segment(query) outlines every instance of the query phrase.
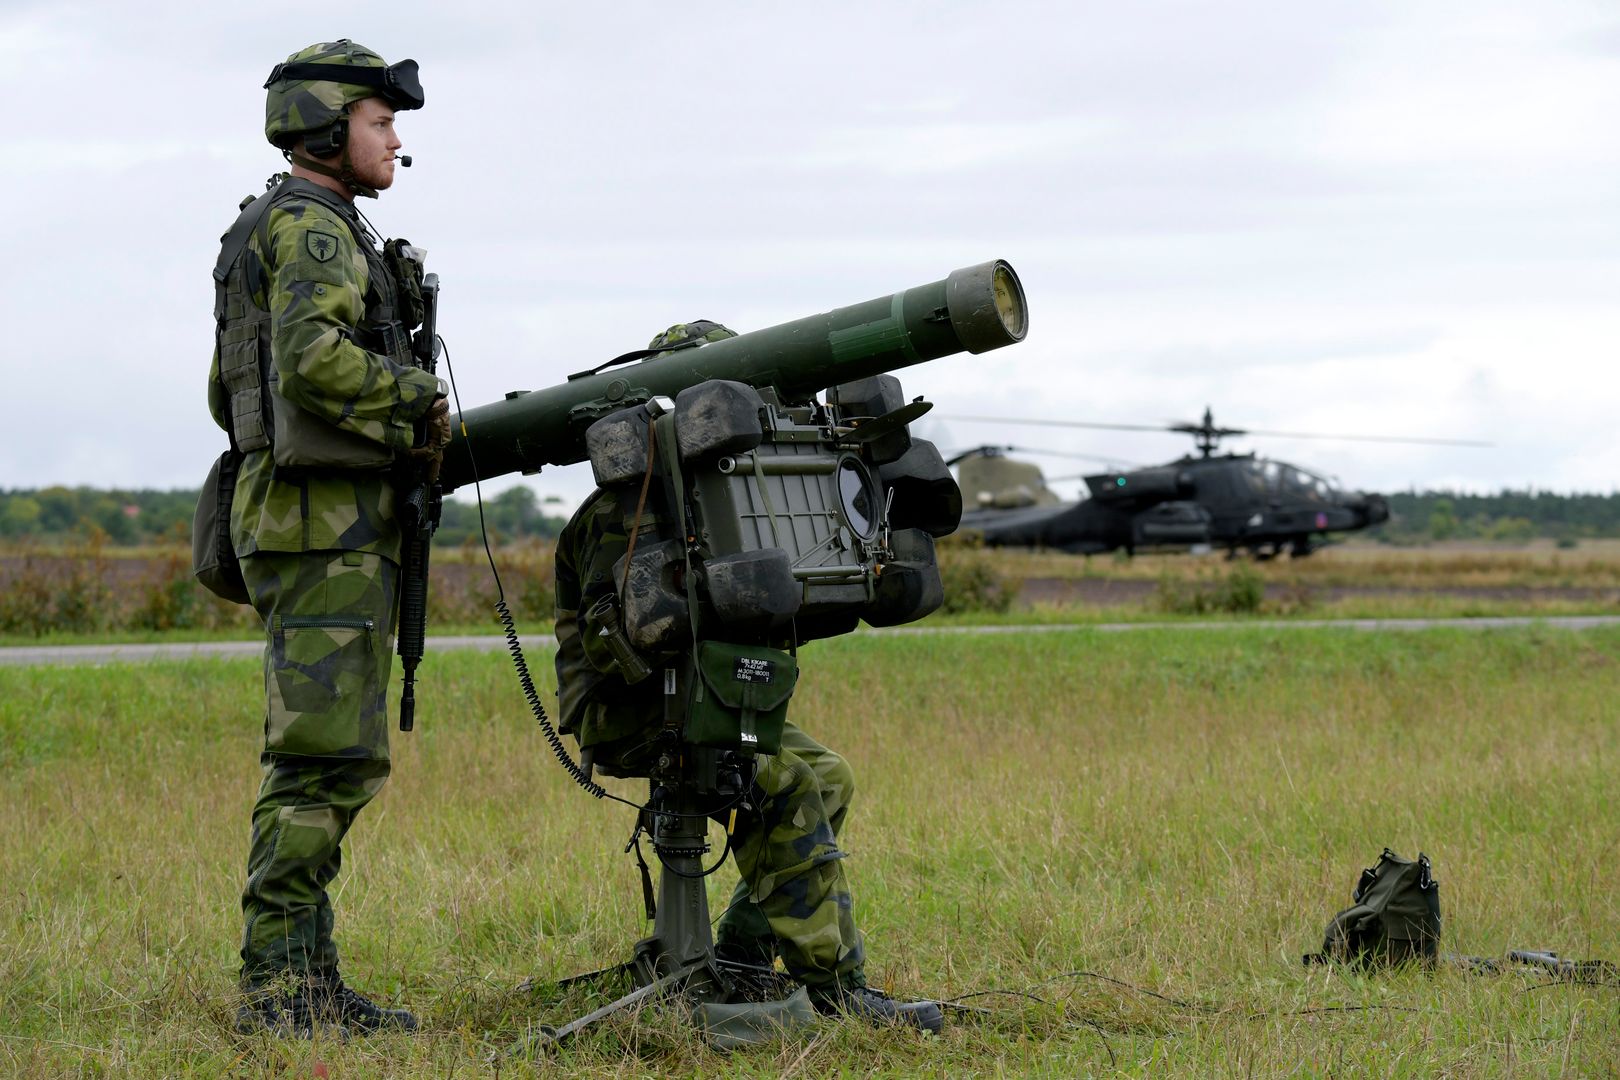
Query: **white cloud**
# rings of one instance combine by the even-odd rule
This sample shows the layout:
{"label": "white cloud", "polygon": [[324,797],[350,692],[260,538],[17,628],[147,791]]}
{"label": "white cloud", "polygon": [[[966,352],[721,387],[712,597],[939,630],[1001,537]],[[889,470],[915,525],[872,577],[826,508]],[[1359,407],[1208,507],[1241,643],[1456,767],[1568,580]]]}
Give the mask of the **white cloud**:
{"label": "white cloud", "polygon": [[1322,111],[1304,140],[1329,158],[1422,179],[1436,169],[1448,181],[1461,172],[1473,173],[1484,187],[1497,186],[1509,179],[1555,178],[1573,168],[1611,170],[1620,158],[1620,140],[1614,136],[1612,121],[1620,96],[1612,59],[1572,46],[1585,34],[1614,23],[1613,9],[1561,4],[1552,19],[1540,4],[1414,4],[1343,72],[1336,96]]}
{"label": "white cloud", "polygon": [[[400,122],[415,167],[368,213],[381,229],[425,243],[445,284],[445,327],[468,405],[550,382],[644,342],[670,321],[705,315],[744,331],[934,279],[961,265],[1005,256],[1023,273],[1033,313],[1029,342],[985,357],[951,357],[899,375],[946,412],[1019,412],[1129,422],[1195,418],[1208,403],[1222,422],[1259,428],[1435,434],[1497,439],[1494,452],[1254,439],[1250,444],[1372,488],[1441,482],[1614,489],[1615,301],[1620,269],[1615,21],[1603,5],[1582,2],[1301,5],[1283,2],[1084,4],[917,2],[743,7],[700,0],[686,5],[360,4],[345,10],[350,33],[389,56],[420,59],[430,105]],[[202,382],[211,338],[208,266],[232,209],[279,161],[260,136],[264,73],[321,27],[294,33],[256,6],[101,3],[16,6],[0,16],[0,94],[51,107],[14,109],[0,152],[10,213],[0,221],[9,390],[27,403],[0,444],[0,487],[53,483],[194,485],[222,440],[204,413]],[[1187,448],[1171,436],[1075,432],[1067,448],[1148,463]],[[1030,433],[946,425],[957,439],[1030,444]],[[540,490],[584,494],[588,469],[543,474]]]}

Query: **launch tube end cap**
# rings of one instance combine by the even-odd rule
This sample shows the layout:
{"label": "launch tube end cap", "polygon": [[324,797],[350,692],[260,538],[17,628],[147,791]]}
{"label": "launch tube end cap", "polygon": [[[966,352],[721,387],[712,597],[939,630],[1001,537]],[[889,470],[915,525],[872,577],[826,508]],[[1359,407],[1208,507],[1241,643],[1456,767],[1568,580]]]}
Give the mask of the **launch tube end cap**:
{"label": "launch tube end cap", "polygon": [[953,271],[946,279],[946,301],[950,322],[963,346],[969,353],[977,354],[1022,341],[1027,334],[1028,316],[1024,291],[1017,275],[1009,264],[1000,259]]}

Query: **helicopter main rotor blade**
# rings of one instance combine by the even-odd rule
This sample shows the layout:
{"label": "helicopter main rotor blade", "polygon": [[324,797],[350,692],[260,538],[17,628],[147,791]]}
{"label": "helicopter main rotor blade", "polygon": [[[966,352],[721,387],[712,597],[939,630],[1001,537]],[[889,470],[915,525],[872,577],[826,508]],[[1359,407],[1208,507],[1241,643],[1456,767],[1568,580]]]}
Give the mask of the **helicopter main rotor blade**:
{"label": "helicopter main rotor blade", "polygon": [[973,422],[1020,424],[1034,426],[1073,427],[1139,431],[1166,431],[1166,427],[1162,425],[1148,425],[1023,418],[968,416],[955,414],[938,417],[942,420],[953,420]]}
{"label": "helicopter main rotor blade", "polygon": [[998,456],[1004,454],[1017,454],[1053,457],[1096,462],[1110,466],[1117,465],[1129,468],[1142,467],[1138,464],[1117,457],[1070,451],[997,444],[976,446],[948,457],[945,462],[947,466],[953,466],[970,457],[977,456]]}
{"label": "helicopter main rotor blade", "polygon": [[1330,434],[1291,432],[1261,429],[1245,429],[1245,433],[1272,437],[1417,444],[1458,446],[1462,447],[1491,448],[1496,444],[1485,441],[1386,435],[1342,434]]}
{"label": "helicopter main rotor blade", "polygon": [[[1241,435],[1258,435],[1271,437],[1444,445],[1483,448],[1494,447],[1494,443],[1484,441],[1384,435],[1327,434],[1292,432],[1262,429],[1218,428],[1209,433],[1221,437]],[[1196,435],[1205,430],[1201,425],[1186,423],[1151,425],[1026,418],[970,416],[951,414],[939,418],[945,420],[1044,426],[1134,431],[1173,432]]]}
{"label": "helicopter main rotor blade", "polygon": [[1006,446],[1001,448],[1009,453],[1024,454],[1096,462],[1106,465],[1119,465],[1128,468],[1140,467],[1140,463],[1136,463],[1115,457],[1079,452],[1019,446]]}

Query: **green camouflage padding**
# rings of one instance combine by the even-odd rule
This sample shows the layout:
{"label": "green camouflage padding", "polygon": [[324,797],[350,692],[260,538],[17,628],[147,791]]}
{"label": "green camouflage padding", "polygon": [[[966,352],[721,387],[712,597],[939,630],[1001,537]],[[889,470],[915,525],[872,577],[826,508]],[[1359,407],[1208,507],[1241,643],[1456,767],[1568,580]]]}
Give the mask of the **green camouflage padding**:
{"label": "green camouflage padding", "polygon": [[[760,940],[772,938],[791,975],[810,985],[863,985],[863,950],[836,841],[853,792],[853,775],[845,760],[786,722],[781,755],[761,758],[756,794],[761,804],[759,813],[740,817],[733,843],[743,902],[733,905],[720,921],[720,940],[760,951]],[[637,492],[599,489],[577,511],[557,539],[555,577],[559,728],[574,734],[582,747],[637,746],[647,729],[663,722],[663,695],[657,678],[630,687],[616,676],[613,658],[581,613],[618,588],[611,569],[625,551]],[[655,541],[661,524],[646,513],[638,544]]]}
{"label": "green camouflage padding", "polygon": [[[626,553],[637,493],[597,489],[568,522],[558,539],[555,557],[555,633],[559,644],[555,659],[559,690],[559,730],[576,735],[582,747],[591,747],[637,735],[647,726],[662,721],[664,705],[659,680],[651,679],[631,687],[614,676],[617,668],[610,649],[587,623],[585,614],[600,598],[617,592],[618,584],[613,577],[614,563]],[[654,514],[644,509],[638,544],[654,541],[662,523]]]}
{"label": "green camouflage padding", "polygon": [[[378,94],[378,90],[339,81],[287,80],[273,82],[267,87],[265,133],[268,141],[282,149],[289,149],[304,135],[324,129],[343,116],[349,104]],[[345,38],[335,42],[314,44],[289,56],[286,63],[329,63],[340,69],[344,67],[387,67],[380,55]]]}
{"label": "green camouflage padding", "polygon": [[[257,231],[241,257],[259,262],[259,272],[248,277],[265,284],[252,301],[271,314],[271,356],[282,397],[339,428],[396,450],[411,446],[415,421],[428,410],[439,389],[436,377],[355,343],[356,330],[368,319],[367,295],[380,295],[370,281],[373,271],[355,239],[359,226],[323,203],[296,197],[277,204],[268,216],[269,251],[262,251]],[[248,452],[239,473],[232,510],[232,540],[239,557],[262,551],[285,552],[338,549],[374,552],[397,561],[401,550],[390,475],[384,470],[276,470],[270,450]],[[228,402],[219,390],[217,351],[210,374],[210,407],[217,424],[229,431]]]}
{"label": "green camouflage padding", "polygon": [[676,323],[649,342],[648,349],[672,351],[738,336],[726,327],[710,320],[697,320],[690,323]]}
{"label": "green camouflage padding", "polygon": [[741,822],[733,850],[741,879],[716,929],[717,943],[731,947],[738,955],[754,957],[768,965],[772,952],[780,953],[790,974],[809,985],[827,985],[836,980],[847,988],[864,984],[864,946],[852,915],[852,903],[837,842],[854,792],[854,774],[846,760],[789,722],[784,725],[781,754],[761,760],[761,774],[757,782],[766,795],[758,822]]}
{"label": "green camouflage padding", "polygon": [[336,968],[331,906],[326,890],[341,866],[341,843],[356,815],[382,787],[390,772],[386,702],[397,600],[398,567],[388,559],[369,553],[334,551],[297,554],[258,554],[242,560],[243,574],[255,607],[266,624],[263,781],[255,807],[243,907],[242,976],[248,983]]}

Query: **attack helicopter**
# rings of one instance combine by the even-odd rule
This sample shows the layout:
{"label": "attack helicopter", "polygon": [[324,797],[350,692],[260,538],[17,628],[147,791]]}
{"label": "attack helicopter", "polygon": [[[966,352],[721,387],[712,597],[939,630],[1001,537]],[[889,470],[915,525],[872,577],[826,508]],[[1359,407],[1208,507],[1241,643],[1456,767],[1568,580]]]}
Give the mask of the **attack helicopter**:
{"label": "attack helicopter", "polygon": [[1222,439],[1254,434],[1296,438],[1328,438],[1476,446],[1488,444],[1460,440],[1366,436],[1329,436],[1217,426],[1208,406],[1200,422],[1150,425],[959,416],[946,419],[975,422],[1176,432],[1193,436],[1198,453],[1161,466],[1119,468],[1083,476],[1090,497],[1067,503],[1050,490],[1038,466],[1006,457],[1015,447],[981,446],[952,457],[965,501],[961,530],[978,535],[987,546],[1043,547],[1085,555],[1123,549],[1128,555],[1146,547],[1225,548],[1230,558],[1243,551],[1262,561],[1286,552],[1296,558],[1309,555],[1331,536],[1367,528],[1389,520],[1388,502],[1382,495],[1346,489],[1309,469],[1252,454],[1217,454]]}

